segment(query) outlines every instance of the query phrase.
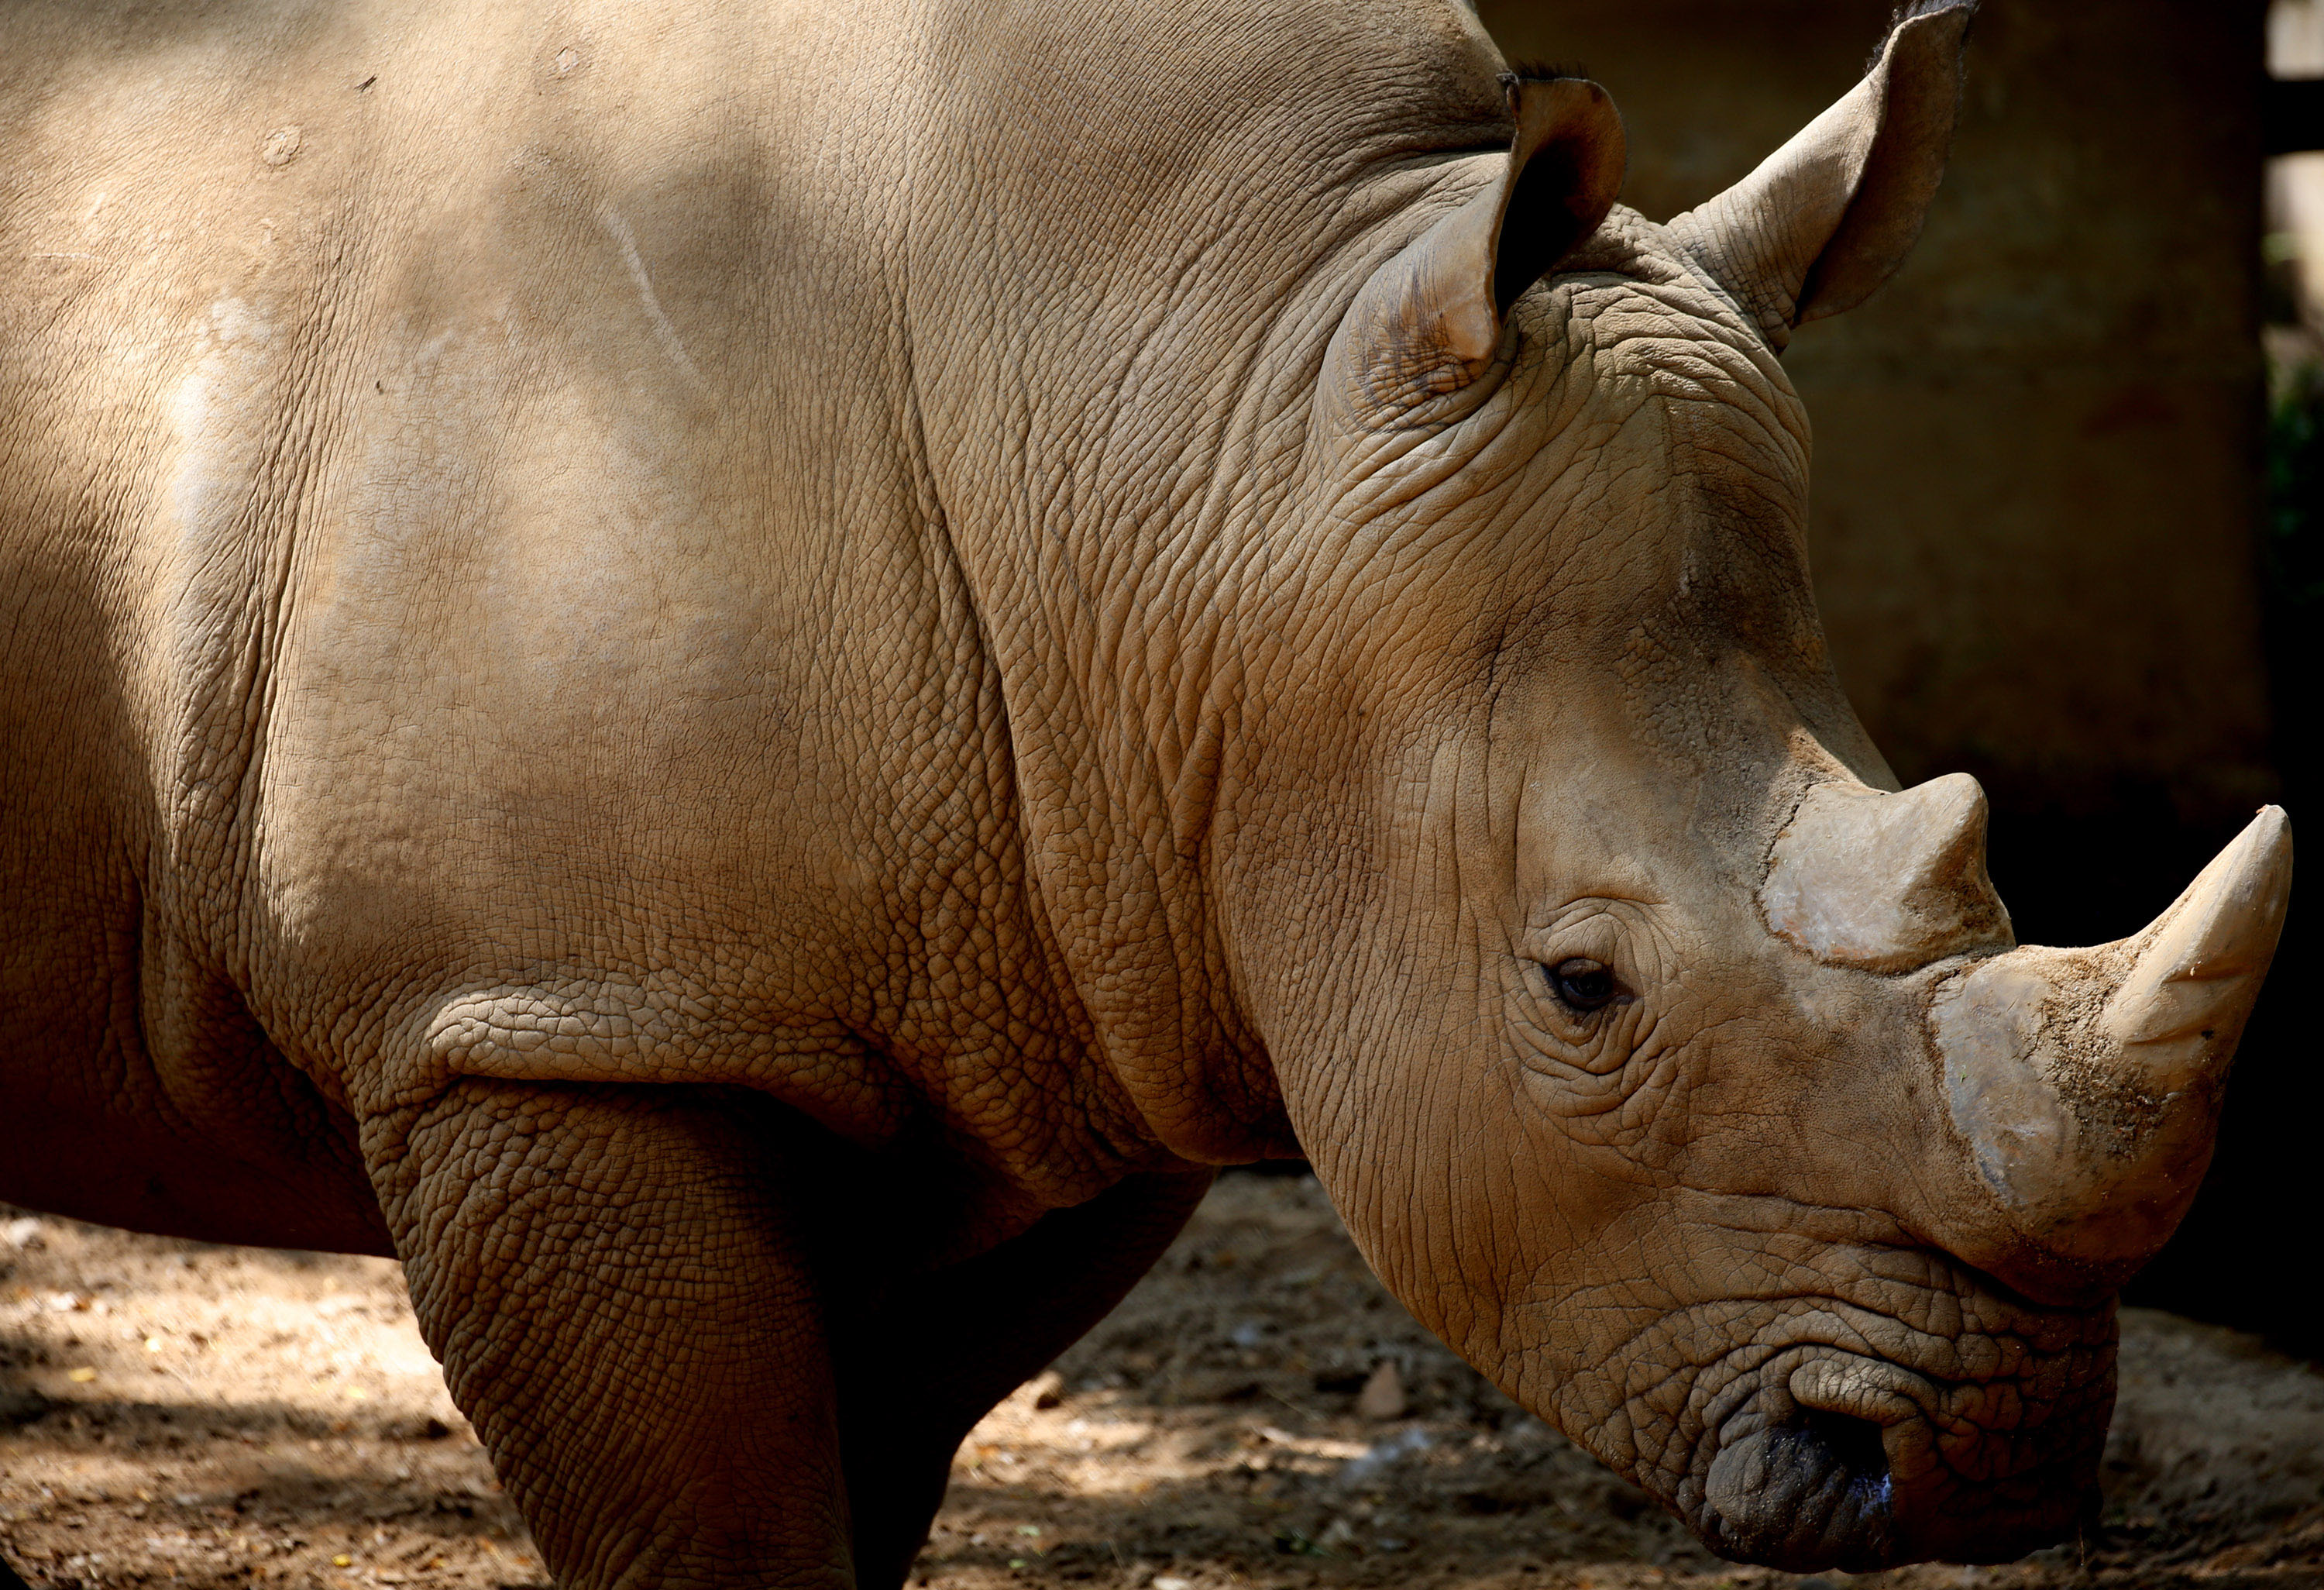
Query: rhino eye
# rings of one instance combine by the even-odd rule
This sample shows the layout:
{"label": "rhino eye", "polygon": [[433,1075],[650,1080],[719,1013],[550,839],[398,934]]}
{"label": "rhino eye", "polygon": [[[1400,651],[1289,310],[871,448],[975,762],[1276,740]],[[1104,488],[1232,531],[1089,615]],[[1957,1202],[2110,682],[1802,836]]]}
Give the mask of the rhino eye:
{"label": "rhino eye", "polygon": [[1613,999],[1618,989],[1611,970],[1599,962],[1582,957],[1570,957],[1547,969],[1553,991],[1560,1001],[1574,1011],[1587,1012],[1603,1007]]}

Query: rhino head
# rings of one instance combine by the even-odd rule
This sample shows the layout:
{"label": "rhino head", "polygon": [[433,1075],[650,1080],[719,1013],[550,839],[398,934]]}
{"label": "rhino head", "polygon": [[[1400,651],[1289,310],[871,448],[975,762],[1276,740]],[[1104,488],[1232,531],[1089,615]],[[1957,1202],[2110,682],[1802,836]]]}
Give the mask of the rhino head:
{"label": "rhino head", "polygon": [[1984,866],[1985,799],[1964,774],[1902,790],[1854,717],[1828,663],[1804,559],[1807,423],[1778,358],[1794,326],[1858,303],[1897,267],[1917,235],[1950,143],[1969,5],[1922,5],[1895,23],[1863,83],[1729,192],[1661,226],[1614,205],[1624,165],[1621,124],[1602,90],[1581,79],[1506,80],[1515,143],[1440,174],[1411,233],[1368,270],[1323,356],[1295,492],[1297,548],[1267,559],[1223,781],[1241,795],[1216,838],[1224,951],[1244,1016],[1263,1039],[1291,1121],[1370,1261],[1408,1307],[1512,1395],[1665,1502],[1718,1552],[1794,1570],[2013,1557],[2070,1530],[2093,1477],[2113,1400],[2113,1294],[2172,1232],[2208,1164],[2227,1067],[2273,949],[2290,883],[2288,824],[2269,808],[2143,933],[2092,949],[2018,947]]}

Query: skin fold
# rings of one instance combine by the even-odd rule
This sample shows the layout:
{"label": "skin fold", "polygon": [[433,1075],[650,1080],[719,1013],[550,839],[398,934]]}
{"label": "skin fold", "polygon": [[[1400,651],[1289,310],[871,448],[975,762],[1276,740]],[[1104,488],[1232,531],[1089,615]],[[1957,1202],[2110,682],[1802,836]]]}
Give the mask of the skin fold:
{"label": "skin fold", "polygon": [[1895,787],[1831,675],[1803,552],[1809,428],[1778,357],[1793,324],[1860,299],[1904,256],[1943,160],[1965,7],[1922,5],[1802,157],[1667,227],[1619,208],[1620,122],[1594,85],[1512,77],[1472,17],[1445,0],[1055,9],[980,0],[888,6],[249,0],[204,7],[12,0],[0,14],[0,1199],[154,1232],[399,1256],[425,1334],[562,1585],[899,1585],[971,1424],[1111,1308],[1176,1232],[1218,1165],[1305,1151],[1387,1284],[1472,1363],[1735,1557],[1792,1567],[2013,1556],[2070,1526],[2106,1432],[2121,1252],[2051,1243],[1967,1146],[1928,1013],[1999,940],[1842,966],[1772,931],[1758,900],[1776,841],[1818,786]]}

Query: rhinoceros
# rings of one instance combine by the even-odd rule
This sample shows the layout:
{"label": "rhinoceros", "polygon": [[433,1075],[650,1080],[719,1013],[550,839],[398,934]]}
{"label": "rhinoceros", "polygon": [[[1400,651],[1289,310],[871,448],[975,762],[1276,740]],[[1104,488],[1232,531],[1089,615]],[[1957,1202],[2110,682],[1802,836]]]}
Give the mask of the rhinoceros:
{"label": "rhinoceros", "polygon": [[998,0],[568,5],[537,0],[247,0],[202,6],[13,2],[0,23],[0,538],[6,557],[1,1198],[152,1232],[396,1255],[423,1330],[561,1585],[898,1585],[972,1422],[1106,1312],[1178,1229],[1217,1166],[1303,1151],[1395,1295],[1497,1384],[1668,1506],[1717,1552],[1794,1569],[2013,1556],[2071,1527],[2109,1418],[2116,1291],[2172,1230],[2207,1163],[2227,1065],[2273,950],[2290,883],[2287,820],[2269,808],[2149,928],[2097,949],[2019,948],[1984,866],[1985,799],[1962,775],[1901,790],[1835,682],[1803,550],[1809,431],[1780,358],[1795,326],[1859,302],[1904,259],[1941,174],[1969,0],[1908,5],[1859,84],[1731,190],[1661,226],[1621,207],[1623,125],[1594,82],[1509,66],[1456,0],[1143,0],[1075,11]]}

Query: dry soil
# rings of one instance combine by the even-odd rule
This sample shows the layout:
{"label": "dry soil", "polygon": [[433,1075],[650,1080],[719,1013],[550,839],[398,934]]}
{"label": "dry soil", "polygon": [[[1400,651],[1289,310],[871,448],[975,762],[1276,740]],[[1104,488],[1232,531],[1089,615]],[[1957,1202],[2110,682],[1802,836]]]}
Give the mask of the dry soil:
{"label": "dry soil", "polygon": [[[1413,1584],[1515,1590],[1798,1585],[1836,1590],[1847,1575],[1802,1581],[1713,1560],[1643,1497],[1510,1404],[1421,1331],[1370,1278],[1312,1180],[1229,1177],[1150,1278],[1093,1335],[982,1424],[958,1456],[949,1500],[913,1577],[931,1590],[1309,1590]],[[382,1260],[205,1246],[0,1210],[0,1551],[36,1586],[437,1586],[464,1590],[545,1585],[540,1561],[417,1334],[396,1267]],[[1857,1580],[1908,1586],[2324,1586],[2324,1375],[2226,1331],[2135,1309],[2124,1317],[2123,1393],[2107,1462],[2104,1519],[2083,1540],[2001,1568],[1923,1567]]]}

